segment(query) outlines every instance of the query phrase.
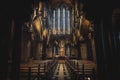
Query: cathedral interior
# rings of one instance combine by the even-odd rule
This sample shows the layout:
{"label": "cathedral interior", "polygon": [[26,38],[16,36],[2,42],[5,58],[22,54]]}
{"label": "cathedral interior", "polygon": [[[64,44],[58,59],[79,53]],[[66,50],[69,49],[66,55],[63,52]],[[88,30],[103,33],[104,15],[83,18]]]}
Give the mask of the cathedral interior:
{"label": "cathedral interior", "polygon": [[[102,0],[97,0],[99,1],[93,0],[25,0],[23,1],[17,0],[15,1],[4,1],[0,4],[1,10],[0,17],[1,24],[0,35],[1,39],[0,40],[0,80],[120,80],[120,62],[119,64],[120,58],[120,12],[119,3],[114,1],[110,1],[111,3],[107,2],[107,3]],[[2,4],[6,4],[3,7]]]}

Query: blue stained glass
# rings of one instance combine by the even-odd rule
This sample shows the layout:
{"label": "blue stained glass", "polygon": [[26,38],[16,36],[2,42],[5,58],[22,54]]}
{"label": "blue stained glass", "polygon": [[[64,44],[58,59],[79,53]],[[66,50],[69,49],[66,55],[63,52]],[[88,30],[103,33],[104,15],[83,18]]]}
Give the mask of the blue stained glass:
{"label": "blue stained glass", "polygon": [[55,27],[55,9],[53,12],[53,33],[54,35]]}
{"label": "blue stained glass", "polygon": [[68,34],[70,34],[70,11],[68,9]]}
{"label": "blue stained glass", "polygon": [[65,8],[63,8],[63,34],[65,34]]}
{"label": "blue stained glass", "polygon": [[58,9],[58,33],[59,35],[60,27],[60,9]]}
{"label": "blue stained glass", "polygon": [[67,34],[70,34],[70,12],[68,9],[67,12],[65,8],[60,9],[59,7],[57,10],[53,10],[53,34],[57,34],[55,33],[61,34],[65,34],[66,32],[66,28],[67,30]]}
{"label": "blue stained glass", "polygon": [[54,17],[53,19],[54,19],[54,22],[53,20],[54,23],[53,22],[54,25],[54,29],[55,31],[55,11],[53,11],[54,16],[53,14]]}

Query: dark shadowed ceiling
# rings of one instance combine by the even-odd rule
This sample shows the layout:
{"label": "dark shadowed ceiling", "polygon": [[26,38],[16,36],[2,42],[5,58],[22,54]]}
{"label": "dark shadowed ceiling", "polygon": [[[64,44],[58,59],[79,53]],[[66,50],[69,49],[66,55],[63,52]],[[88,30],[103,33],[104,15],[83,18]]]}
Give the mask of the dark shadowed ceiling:
{"label": "dark shadowed ceiling", "polygon": [[71,4],[72,0],[48,0],[52,3],[50,4],[56,5],[54,4],[62,2],[67,4]]}

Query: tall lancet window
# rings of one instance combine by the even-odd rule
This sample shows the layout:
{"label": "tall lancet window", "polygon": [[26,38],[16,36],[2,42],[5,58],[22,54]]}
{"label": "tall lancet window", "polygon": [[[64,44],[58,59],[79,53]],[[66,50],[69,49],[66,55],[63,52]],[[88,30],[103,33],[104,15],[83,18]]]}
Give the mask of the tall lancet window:
{"label": "tall lancet window", "polygon": [[55,25],[55,9],[53,12],[53,34],[56,34]]}
{"label": "tall lancet window", "polygon": [[63,34],[65,34],[65,8],[63,8]]}
{"label": "tall lancet window", "polygon": [[60,32],[60,8],[58,8],[58,35]]}
{"label": "tall lancet window", "polygon": [[[53,11],[53,34],[70,34],[70,11],[68,8],[67,11],[65,7],[62,6],[54,10]],[[66,31],[67,31],[67,32],[66,33]]]}
{"label": "tall lancet window", "polygon": [[68,16],[67,20],[68,18],[68,34],[70,34],[70,11],[68,10],[67,12]]}

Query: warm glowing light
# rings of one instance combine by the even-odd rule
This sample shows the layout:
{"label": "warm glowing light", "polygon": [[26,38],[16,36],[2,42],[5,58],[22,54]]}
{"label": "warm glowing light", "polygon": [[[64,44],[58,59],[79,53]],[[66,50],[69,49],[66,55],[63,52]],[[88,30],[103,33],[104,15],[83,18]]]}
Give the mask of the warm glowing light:
{"label": "warm glowing light", "polygon": [[60,51],[64,51],[64,48],[60,48]]}
{"label": "warm glowing light", "polygon": [[80,32],[81,31],[77,30],[77,37],[80,37]]}
{"label": "warm glowing light", "polygon": [[46,37],[47,33],[47,30],[45,28],[43,31],[43,37]]}
{"label": "warm glowing light", "polygon": [[38,33],[40,33],[42,25],[41,20],[40,21],[39,16],[33,23],[34,26]]}
{"label": "warm glowing light", "polygon": [[91,80],[89,76],[88,79],[89,80]]}
{"label": "warm glowing light", "polygon": [[85,28],[89,28],[90,24],[90,21],[84,18],[82,22],[82,26],[87,27]]}
{"label": "warm glowing light", "polygon": [[39,2],[39,6],[38,11],[42,11],[42,2]]}
{"label": "warm glowing light", "polygon": [[36,9],[34,9],[33,18],[36,16]]}
{"label": "warm glowing light", "polygon": [[81,28],[81,27],[83,16],[80,16],[80,30]]}

